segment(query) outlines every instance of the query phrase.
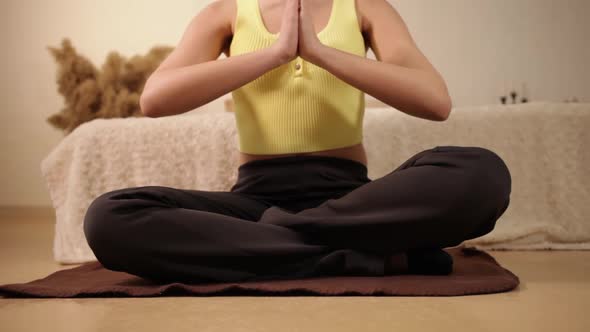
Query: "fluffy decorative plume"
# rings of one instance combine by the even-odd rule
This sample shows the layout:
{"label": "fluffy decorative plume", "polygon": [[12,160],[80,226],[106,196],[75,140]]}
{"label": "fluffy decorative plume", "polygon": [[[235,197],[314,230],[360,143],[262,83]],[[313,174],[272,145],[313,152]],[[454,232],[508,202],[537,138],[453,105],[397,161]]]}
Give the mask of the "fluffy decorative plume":
{"label": "fluffy decorative plume", "polygon": [[68,134],[81,124],[97,118],[138,117],[143,116],[139,104],[139,99],[146,81],[151,74],[174,48],[166,46],[155,46],[145,55],[136,55],[128,59],[113,51],[107,55],[105,62],[99,70],[85,57],[77,53],[67,37],[61,44],[61,48],[46,47],[54,58],[58,66],[56,77],[59,93],[64,97],[65,107],[59,112],[48,117],[47,122]]}

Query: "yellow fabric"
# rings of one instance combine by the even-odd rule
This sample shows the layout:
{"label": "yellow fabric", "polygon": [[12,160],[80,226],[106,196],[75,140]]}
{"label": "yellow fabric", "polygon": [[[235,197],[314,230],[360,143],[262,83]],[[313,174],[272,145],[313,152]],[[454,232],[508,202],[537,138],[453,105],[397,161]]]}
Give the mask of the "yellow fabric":
{"label": "yellow fabric", "polygon": [[[362,141],[363,120],[365,105],[364,92],[343,81],[323,68],[297,57],[290,62],[273,69],[232,92],[237,130],[239,139],[239,150],[244,153],[257,154],[278,154],[308,152],[339,148],[355,145]],[[323,44],[346,52],[365,57],[366,53],[364,41],[357,19],[354,0],[333,0],[330,18],[326,27],[318,33],[318,38]],[[237,0],[237,14],[234,34],[230,47],[230,57],[270,47],[277,39],[280,33],[272,34],[265,27],[260,10],[258,0]]]}

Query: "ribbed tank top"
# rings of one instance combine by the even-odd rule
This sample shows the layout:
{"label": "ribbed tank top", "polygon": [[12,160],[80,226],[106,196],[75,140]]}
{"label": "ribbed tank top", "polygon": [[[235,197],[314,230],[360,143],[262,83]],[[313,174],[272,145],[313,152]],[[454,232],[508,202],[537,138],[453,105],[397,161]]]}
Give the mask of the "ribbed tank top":
{"label": "ribbed tank top", "polygon": [[[365,105],[364,92],[343,81],[328,71],[305,60],[298,56],[290,62],[274,68],[232,92],[240,152],[255,154],[280,154],[318,151],[352,146],[362,141],[363,118]],[[363,37],[359,27],[355,5],[355,0],[333,0],[329,22],[317,35],[322,44],[353,54],[365,57],[366,51]],[[274,34],[268,31],[263,22],[258,0],[237,0],[237,14],[234,33],[230,48],[230,57],[266,48],[276,42],[280,32]]]}

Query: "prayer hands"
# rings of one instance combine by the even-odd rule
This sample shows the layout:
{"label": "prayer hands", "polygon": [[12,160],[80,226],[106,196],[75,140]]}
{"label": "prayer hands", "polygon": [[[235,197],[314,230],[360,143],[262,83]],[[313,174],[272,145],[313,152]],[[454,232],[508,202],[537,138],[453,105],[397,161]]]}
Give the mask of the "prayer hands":
{"label": "prayer hands", "polygon": [[273,46],[278,50],[282,63],[287,63],[299,56],[305,60],[312,62],[322,44],[318,38],[314,28],[310,8],[308,8],[307,0],[287,0],[286,6],[284,12],[278,40]]}

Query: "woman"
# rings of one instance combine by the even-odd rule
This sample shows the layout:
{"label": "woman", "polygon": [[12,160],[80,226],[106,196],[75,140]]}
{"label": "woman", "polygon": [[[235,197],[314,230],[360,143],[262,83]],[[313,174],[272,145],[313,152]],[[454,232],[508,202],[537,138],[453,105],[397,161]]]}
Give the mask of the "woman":
{"label": "woman", "polygon": [[[168,116],[190,111],[231,91],[234,99],[240,158],[237,181],[228,192],[188,190],[158,186],[126,188],[103,193],[90,204],[84,222],[85,237],[98,260],[108,269],[126,272],[157,281],[208,282],[295,278],[328,275],[451,274],[453,260],[443,249],[490,232],[508,206],[511,187],[510,171],[498,154],[480,147],[438,146],[417,153],[385,176],[372,180],[367,177],[367,160],[361,137],[365,92],[410,115],[433,121],[448,119],[452,104],[444,81],[417,47],[397,11],[385,0],[218,0],[205,7],[191,22],[177,47],[149,78],[141,98],[141,110],[149,117]],[[365,58],[369,45],[377,55],[377,61]],[[217,59],[223,51],[229,57]]]}

